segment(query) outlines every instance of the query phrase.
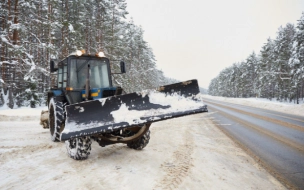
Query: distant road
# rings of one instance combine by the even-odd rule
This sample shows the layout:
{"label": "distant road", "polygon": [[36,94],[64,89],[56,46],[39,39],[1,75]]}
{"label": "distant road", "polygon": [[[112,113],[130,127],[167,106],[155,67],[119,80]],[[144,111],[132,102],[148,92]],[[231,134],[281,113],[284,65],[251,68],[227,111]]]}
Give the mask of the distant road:
{"label": "distant road", "polygon": [[229,103],[204,98],[204,102],[208,105],[209,112],[214,112],[213,117],[214,124],[217,124],[222,131],[229,136],[260,163],[264,167],[272,174],[282,182],[290,189],[304,189],[304,117],[286,114],[284,113]]}

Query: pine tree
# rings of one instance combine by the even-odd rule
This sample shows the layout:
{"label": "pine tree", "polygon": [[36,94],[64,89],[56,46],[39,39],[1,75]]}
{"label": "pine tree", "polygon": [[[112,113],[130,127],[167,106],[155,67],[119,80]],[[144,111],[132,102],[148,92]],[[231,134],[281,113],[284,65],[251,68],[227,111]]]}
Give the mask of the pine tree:
{"label": "pine tree", "polygon": [[291,24],[287,24],[284,28],[280,27],[278,33],[276,40],[274,42],[274,54],[273,52],[274,66],[276,75],[277,99],[286,101],[288,97],[288,93],[290,90],[290,68],[288,62],[291,56],[291,52],[293,40],[295,33],[295,29],[293,25]]}
{"label": "pine tree", "polygon": [[272,39],[268,38],[266,43],[262,48],[260,52],[260,56],[258,68],[258,76],[260,83],[260,87],[259,85],[261,96],[262,97],[267,98],[271,100],[274,96],[275,74],[273,73],[274,65],[273,53],[274,49],[274,45]]}
{"label": "pine tree", "polygon": [[293,97],[297,99],[297,103],[299,103],[299,99],[301,96],[303,100],[304,94],[304,11],[296,27],[297,31],[294,37],[294,39],[291,56],[289,60],[289,65],[291,69],[290,74],[291,72],[292,78],[292,84],[290,84],[294,87],[293,90]]}

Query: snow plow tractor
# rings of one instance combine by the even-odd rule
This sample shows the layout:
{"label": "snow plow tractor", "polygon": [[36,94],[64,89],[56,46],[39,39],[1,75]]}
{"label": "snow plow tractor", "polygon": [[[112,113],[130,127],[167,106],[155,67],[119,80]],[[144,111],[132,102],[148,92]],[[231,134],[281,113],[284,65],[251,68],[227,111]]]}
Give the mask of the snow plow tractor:
{"label": "snow plow tractor", "polygon": [[[55,74],[57,81],[53,87],[48,91],[48,123],[44,124],[44,128],[49,128],[52,141],[65,141],[68,154],[71,158],[78,160],[86,159],[90,153],[92,140],[95,140],[101,147],[117,143],[124,143],[132,149],[141,150],[148,144],[150,137],[150,129],[151,123],[159,121],[202,112],[207,112],[207,106],[203,104],[199,91],[197,80],[191,80],[179,83],[162,86],[156,89],[150,90],[145,90],[128,94],[123,94],[123,88],[112,86],[112,80],[109,59],[101,52],[95,55],[84,54],[82,51],[77,51],[76,54],[71,55],[57,63],[53,60],[50,61],[50,69],[51,73]],[[116,74],[121,74],[126,72],[125,67],[125,63],[121,60],[120,65],[121,72]],[[45,112],[40,116],[45,118]]]}

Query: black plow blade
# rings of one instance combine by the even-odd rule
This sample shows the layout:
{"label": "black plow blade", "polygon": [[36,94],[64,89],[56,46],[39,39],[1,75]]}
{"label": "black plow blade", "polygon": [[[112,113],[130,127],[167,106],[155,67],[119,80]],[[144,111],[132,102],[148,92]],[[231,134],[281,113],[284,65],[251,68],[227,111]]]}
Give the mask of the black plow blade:
{"label": "black plow blade", "polygon": [[88,101],[66,106],[66,120],[65,127],[61,135],[61,141],[76,137],[85,136],[101,133],[108,133],[125,128],[135,126],[140,126],[144,124],[194,114],[208,111],[206,105],[204,105],[200,95],[197,80],[192,80],[184,82],[163,86],[155,90],[146,90],[141,92],[128,94],[95,100]]}

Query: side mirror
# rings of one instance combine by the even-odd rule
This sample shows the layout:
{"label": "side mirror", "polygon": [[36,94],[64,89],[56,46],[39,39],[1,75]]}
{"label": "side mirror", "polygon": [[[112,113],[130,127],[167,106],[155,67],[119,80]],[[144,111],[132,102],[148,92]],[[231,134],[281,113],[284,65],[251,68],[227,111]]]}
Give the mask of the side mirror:
{"label": "side mirror", "polygon": [[120,65],[121,73],[126,73],[125,62],[124,61],[120,61]]}
{"label": "side mirror", "polygon": [[50,72],[52,73],[57,71],[58,70],[58,66],[56,66],[56,62],[55,64],[56,60],[52,59],[50,61]]}

